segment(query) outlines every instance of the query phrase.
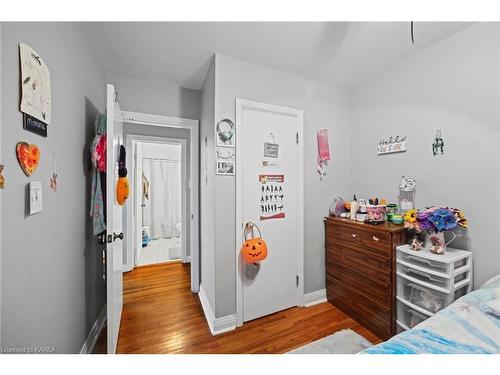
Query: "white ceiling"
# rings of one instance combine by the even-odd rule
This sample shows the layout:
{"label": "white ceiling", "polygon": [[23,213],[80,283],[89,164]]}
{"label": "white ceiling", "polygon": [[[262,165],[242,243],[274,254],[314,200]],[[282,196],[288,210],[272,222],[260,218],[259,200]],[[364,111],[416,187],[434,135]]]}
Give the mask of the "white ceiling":
{"label": "white ceiling", "polygon": [[424,49],[445,39],[472,25],[465,22],[416,22],[414,27],[415,45],[410,44],[410,22],[214,22],[100,22],[85,24],[98,58],[108,72],[195,89],[201,89],[211,55],[217,53],[324,82],[333,82],[351,86],[358,85]]}

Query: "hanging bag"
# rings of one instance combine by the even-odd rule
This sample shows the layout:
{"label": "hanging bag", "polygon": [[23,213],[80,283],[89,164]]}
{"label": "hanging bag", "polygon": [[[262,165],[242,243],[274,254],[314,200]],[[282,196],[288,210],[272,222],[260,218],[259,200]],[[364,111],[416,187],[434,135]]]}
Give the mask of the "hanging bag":
{"label": "hanging bag", "polygon": [[[254,223],[248,222],[245,227],[243,235],[244,239],[244,242],[241,248],[241,252],[246,263],[253,263],[258,262],[264,260],[267,256],[268,251],[266,242],[262,238],[260,230]],[[257,228],[259,235],[258,237],[254,237],[254,228]],[[247,239],[247,237],[251,232],[251,238]]]}

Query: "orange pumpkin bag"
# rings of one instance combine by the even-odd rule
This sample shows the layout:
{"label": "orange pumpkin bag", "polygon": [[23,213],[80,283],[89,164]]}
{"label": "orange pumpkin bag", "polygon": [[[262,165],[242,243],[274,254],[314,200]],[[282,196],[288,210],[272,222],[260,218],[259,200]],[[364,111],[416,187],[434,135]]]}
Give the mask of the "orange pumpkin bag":
{"label": "orange pumpkin bag", "polygon": [[[266,242],[262,238],[260,230],[254,223],[248,222],[245,227],[243,235],[245,240],[241,248],[241,252],[246,263],[254,263],[263,260],[267,257],[268,251]],[[259,235],[258,237],[254,237],[254,227],[258,229]],[[247,234],[251,233],[252,238],[247,239]]]}

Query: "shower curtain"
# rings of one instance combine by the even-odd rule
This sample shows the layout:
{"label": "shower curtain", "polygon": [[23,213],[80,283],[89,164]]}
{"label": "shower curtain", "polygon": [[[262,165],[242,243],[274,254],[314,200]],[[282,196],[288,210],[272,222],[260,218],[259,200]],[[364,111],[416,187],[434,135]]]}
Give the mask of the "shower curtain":
{"label": "shower curtain", "polygon": [[143,199],[145,204],[143,208],[143,226],[150,226],[150,234],[152,239],[167,238],[179,235],[175,225],[181,222],[182,215],[181,210],[181,193],[182,189],[180,161],[165,160],[159,159],[143,159],[143,173],[149,181],[149,200]]}

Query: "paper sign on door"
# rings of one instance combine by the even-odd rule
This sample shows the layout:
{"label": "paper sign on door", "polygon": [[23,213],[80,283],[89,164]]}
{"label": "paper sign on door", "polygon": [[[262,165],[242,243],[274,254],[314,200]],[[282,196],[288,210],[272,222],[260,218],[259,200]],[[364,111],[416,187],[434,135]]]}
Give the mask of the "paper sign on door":
{"label": "paper sign on door", "polygon": [[277,219],[283,219],[285,216],[285,204],[284,175],[276,175],[259,175],[260,201],[260,220]]}

